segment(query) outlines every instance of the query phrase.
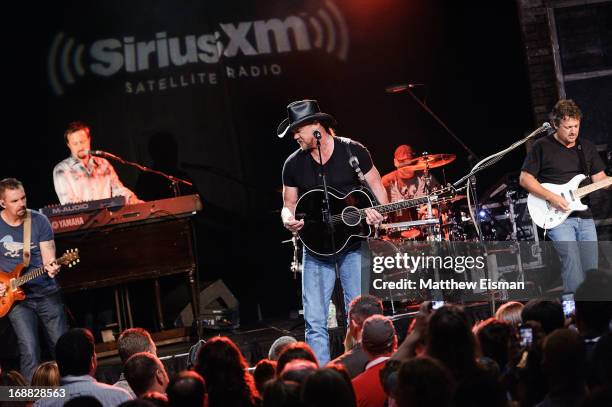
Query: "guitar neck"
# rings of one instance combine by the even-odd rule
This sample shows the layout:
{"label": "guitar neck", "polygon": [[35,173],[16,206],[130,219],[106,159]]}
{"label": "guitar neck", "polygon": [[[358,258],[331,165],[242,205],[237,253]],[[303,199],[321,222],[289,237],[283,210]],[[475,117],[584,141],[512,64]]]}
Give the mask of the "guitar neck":
{"label": "guitar neck", "polygon": [[[385,214],[412,207],[427,203],[429,199],[427,196],[416,198],[407,200],[395,202],[387,204],[379,205],[371,207],[376,210],[381,214]],[[364,213],[366,209],[361,209],[361,212]]]}
{"label": "guitar neck", "polygon": [[580,198],[602,188],[612,185],[612,177],[607,177],[607,178],[596,182],[581,188],[579,188],[575,191],[575,195]]}
{"label": "guitar neck", "polygon": [[46,271],[43,265],[26,274],[15,279],[16,283],[16,287],[18,287],[42,275],[46,272]]}

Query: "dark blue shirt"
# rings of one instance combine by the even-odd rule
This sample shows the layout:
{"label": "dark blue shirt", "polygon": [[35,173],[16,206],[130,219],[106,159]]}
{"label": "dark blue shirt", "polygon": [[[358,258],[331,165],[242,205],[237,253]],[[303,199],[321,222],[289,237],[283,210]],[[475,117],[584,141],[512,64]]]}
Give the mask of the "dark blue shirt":
{"label": "dark blue shirt", "polygon": [[[8,224],[0,217],[0,269],[4,272],[11,272],[19,264],[23,262],[23,224],[15,227]],[[22,271],[23,275],[43,265],[42,255],[40,248],[40,242],[51,241],[54,239],[52,228],[47,218],[37,211],[30,210],[32,219],[31,230],[31,241],[30,246],[31,258],[29,267]],[[40,297],[48,295],[58,291],[59,287],[55,279],[51,279],[46,273],[21,286],[27,297],[32,298]]]}

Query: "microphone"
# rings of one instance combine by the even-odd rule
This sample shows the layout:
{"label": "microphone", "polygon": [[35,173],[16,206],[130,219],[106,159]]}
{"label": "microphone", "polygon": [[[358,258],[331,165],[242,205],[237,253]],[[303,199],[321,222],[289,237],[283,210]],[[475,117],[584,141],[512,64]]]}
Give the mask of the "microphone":
{"label": "microphone", "polygon": [[84,155],[103,156],[105,156],[107,153],[101,150],[84,150]]}
{"label": "microphone", "polygon": [[317,130],[314,130],[313,133],[313,137],[314,135],[315,139],[320,140],[322,136],[321,137],[321,133]]}
{"label": "microphone", "polygon": [[556,131],[551,125],[549,122],[544,122],[536,131],[537,133],[541,133],[554,134]]}
{"label": "microphone", "polygon": [[385,87],[385,92],[390,94],[403,92],[407,90],[408,89],[410,89],[421,86],[425,86],[425,84],[417,83],[405,83],[407,84],[402,84],[392,85],[386,88]]}
{"label": "microphone", "polygon": [[84,154],[87,155],[91,155],[95,156],[102,157],[116,158],[116,156],[110,153],[100,150],[84,150]]}

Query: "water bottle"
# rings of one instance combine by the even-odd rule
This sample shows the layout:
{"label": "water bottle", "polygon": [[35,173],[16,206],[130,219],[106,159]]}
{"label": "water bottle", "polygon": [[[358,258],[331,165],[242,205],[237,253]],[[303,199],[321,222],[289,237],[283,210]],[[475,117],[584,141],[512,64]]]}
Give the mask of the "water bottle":
{"label": "water bottle", "polygon": [[336,328],[338,325],[336,315],[336,308],[333,302],[334,301],[330,301],[328,312],[327,327],[330,328]]}

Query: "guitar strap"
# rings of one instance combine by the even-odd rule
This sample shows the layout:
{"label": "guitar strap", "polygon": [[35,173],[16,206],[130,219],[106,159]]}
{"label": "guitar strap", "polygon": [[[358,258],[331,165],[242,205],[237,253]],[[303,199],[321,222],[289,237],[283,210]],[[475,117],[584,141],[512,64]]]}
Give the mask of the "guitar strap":
{"label": "guitar strap", "polygon": [[370,188],[366,181],[362,171],[359,166],[359,162],[357,158],[353,153],[351,147],[351,139],[344,137],[338,137],[344,145],[346,150],[349,157],[349,166],[354,170],[361,185],[370,192],[376,205],[380,205],[380,203]]}
{"label": "guitar strap", "polygon": [[26,210],[26,216],[23,225],[24,229],[23,230],[23,263],[24,267],[28,267],[30,262],[31,252],[30,254],[31,232],[31,214],[30,210]]}
{"label": "guitar strap", "polygon": [[[591,169],[586,160],[583,148],[580,142],[581,141],[577,141],[577,152],[583,172],[587,177],[586,182],[582,185],[587,185],[592,183],[590,171]],[[586,205],[590,206],[591,202],[590,201],[590,196],[587,196],[583,198]]]}
{"label": "guitar strap", "polygon": [[590,177],[590,166],[588,166],[582,146],[579,140],[577,143],[577,149],[578,155],[582,169],[583,173],[588,177]]}

